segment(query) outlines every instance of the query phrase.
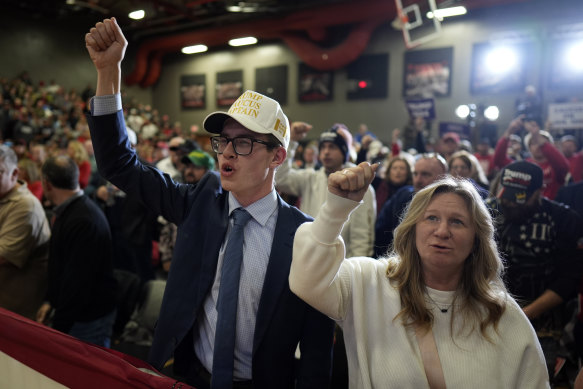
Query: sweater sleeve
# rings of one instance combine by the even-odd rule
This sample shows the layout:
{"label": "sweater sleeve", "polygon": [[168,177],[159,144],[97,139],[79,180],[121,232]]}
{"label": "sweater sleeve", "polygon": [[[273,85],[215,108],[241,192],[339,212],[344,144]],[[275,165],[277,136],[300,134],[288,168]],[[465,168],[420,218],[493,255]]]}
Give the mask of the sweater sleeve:
{"label": "sweater sleeve", "polygon": [[549,388],[549,379],[543,352],[534,330],[522,310],[515,301],[509,299],[506,309],[501,330],[504,336],[501,347],[503,348],[499,363],[503,363],[507,368],[502,370],[501,382],[507,384],[507,387],[526,389],[534,388],[541,389]]}
{"label": "sweater sleeve", "polygon": [[81,189],[85,189],[89,183],[89,181],[91,174],[91,165],[89,161],[84,161],[78,166],[79,168],[79,184]]}
{"label": "sweater sleeve", "polygon": [[494,162],[494,166],[501,169],[513,161],[507,156],[507,152],[509,140],[506,136],[502,136],[498,141],[496,145],[493,160]]}
{"label": "sweater sleeve", "polygon": [[359,204],[355,202],[335,195],[328,192],[328,198],[314,222],[301,225],[297,230],[294,241],[293,256],[289,279],[290,289],[297,295],[316,309],[334,319],[340,319],[344,316],[350,296],[350,287],[347,280],[337,276],[341,265],[345,257],[345,248],[340,233],[351,213]]}
{"label": "sweater sleeve", "polygon": [[542,153],[544,154],[553,170],[554,174],[554,179],[557,183],[562,185],[565,181],[565,177],[569,171],[569,164],[566,158],[562,155],[560,151],[556,149],[553,145],[546,141],[541,148]]}
{"label": "sweater sleeve", "polygon": [[573,182],[578,182],[583,180],[583,151],[580,151],[580,152],[576,154],[573,160],[571,170]]}
{"label": "sweater sleeve", "polygon": [[279,191],[296,196],[301,196],[304,188],[306,185],[307,180],[304,174],[307,171],[303,169],[293,169],[292,165],[297,147],[298,147],[298,143],[294,141],[291,141],[287,151],[286,161],[276,170],[275,177],[276,186]]}
{"label": "sweater sleeve", "polygon": [[391,152],[393,157],[397,156],[400,154],[401,148],[398,142],[392,142],[391,147]]}

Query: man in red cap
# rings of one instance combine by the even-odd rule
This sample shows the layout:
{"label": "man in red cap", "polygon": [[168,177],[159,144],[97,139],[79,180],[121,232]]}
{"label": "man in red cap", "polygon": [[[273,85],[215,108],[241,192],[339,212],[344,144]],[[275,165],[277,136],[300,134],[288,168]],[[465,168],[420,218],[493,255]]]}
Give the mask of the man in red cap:
{"label": "man in red cap", "polygon": [[441,138],[440,147],[440,153],[445,159],[449,164],[449,160],[454,153],[458,150],[461,142],[459,134],[455,132],[448,132],[443,134]]}

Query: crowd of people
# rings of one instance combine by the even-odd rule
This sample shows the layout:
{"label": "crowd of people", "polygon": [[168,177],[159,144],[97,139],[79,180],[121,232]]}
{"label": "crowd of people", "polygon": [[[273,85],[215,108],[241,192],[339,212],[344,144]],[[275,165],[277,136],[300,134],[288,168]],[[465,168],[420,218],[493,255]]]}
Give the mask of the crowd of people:
{"label": "crowd of people", "polygon": [[[56,84],[33,83],[26,73],[0,83],[0,306],[88,341],[109,347],[116,313],[116,268],[135,273],[143,283],[159,277],[168,280],[148,361],[159,370],[173,356],[175,376],[199,388],[327,387],[335,378],[334,387],[490,387],[541,388],[564,381],[572,381],[583,352],[583,317],[577,303],[583,281],[583,155],[576,137],[566,134],[555,140],[540,116],[520,112],[494,144],[483,137],[473,144],[455,132],[442,133],[434,143],[426,140],[428,124],[418,117],[392,132],[391,141],[383,144],[378,132],[363,123],[355,132],[338,121],[318,130],[302,120],[290,123],[277,102],[252,90],[243,93],[227,112],[211,112],[202,125],[213,137],[199,137],[195,126],[187,132],[151,107],[122,100],[119,70],[127,42],[113,18],[92,27],[85,41],[98,75],[97,88],[66,92]],[[344,354],[346,367],[336,357]]]}

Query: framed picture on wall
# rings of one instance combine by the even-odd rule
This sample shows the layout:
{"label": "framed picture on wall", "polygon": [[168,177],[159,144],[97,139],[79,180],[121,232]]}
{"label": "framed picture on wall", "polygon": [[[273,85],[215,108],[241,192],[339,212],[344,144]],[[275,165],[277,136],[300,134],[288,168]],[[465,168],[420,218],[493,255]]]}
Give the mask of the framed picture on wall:
{"label": "framed picture on wall", "polygon": [[220,72],[216,74],[216,86],[217,106],[231,106],[235,101],[243,92],[243,70],[234,70],[236,71]]}
{"label": "framed picture on wall", "polygon": [[347,100],[379,98],[386,98],[388,94],[389,57],[387,53],[379,54],[363,55],[347,66]]}
{"label": "framed picture on wall", "polygon": [[206,106],[206,80],[204,74],[200,74],[196,75],[185,75],[181,76],[180,81],[181,105],[181,109],[204,109]]}
{"label": "framed picture on wall", "polygon": [[433,49],[409,51],[405,53],[404,62],[403,95],[408,98],[429,98],[450,96],[451,90],[452,66],[453,56],[453,47]]}
{"label": "framed picture on wall", "polygon": [[503,41],[499,42],[491,41],[492,42],[477,43],[473,47],[470,90],[472,94],[490,94],[514,92],[521,92],[524,88],[526,84],[527,74],[530,73],[529,64],[534,62],[533,53],[533,44],[530,42],[510,43]]}
{"label": "framed picture on wall", "polygon": [[283,105],[287,103],[287,91],[288,69],[288,65],[280,65],[271,67],[257,68],[255,76],[256,87],[256,91],[274,99]]}
{"label": "framed picture on wall", "polygon": [[333,95],[333,85],[334,73],[331,71],[320,71],[309,66],[304,63],[300,63],[298,71],[298,102],[332,101]]}

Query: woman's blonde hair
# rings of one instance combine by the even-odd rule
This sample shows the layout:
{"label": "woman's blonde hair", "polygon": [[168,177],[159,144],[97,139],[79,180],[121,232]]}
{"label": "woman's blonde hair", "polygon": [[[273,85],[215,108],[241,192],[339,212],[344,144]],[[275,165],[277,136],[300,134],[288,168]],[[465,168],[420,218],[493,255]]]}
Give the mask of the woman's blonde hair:
{"label": "woman's blonde hair", "polygon": [[70,147],[72,151],[72,155],[71,153],[70,156],[75,162],[78,165],[85,161],[89,161],[89,157],[87,151],[85,147],[80,141],[74,140],[70,140],[68,143],[68,147]]}
{"label": "woman's blonde hair", "polygon": [[463,161],[465,165],[469,167],[470,171],[469,177],[473,179],[477,183],[486,187],[489,185],[489,181],[487,178],[482,166],[474,155],[464,150],[460,150],[451,155],[449,164],[450,170],[454,160],[459,159]]}
{"label": "woman's blonde hair", "polygon": [[25,158],[18,161],[18,167],[23,179],[29,183],[41,180],[41,174],[39,166],[33,161],[27,158]]}
{"label": "woman's blonde hair", "polygon": [[[464,263],[461,277],[452,307],[452,320],[454,314],[462,314],[464,326],[471,323],[470,332],[478,322],[481,335],[488,337],[486,331],[491,324],[495,329],[505,309],[506,289],[501,278],[503,266],[494,237],[494,226],[492,218],[482,199],[470,181],[449,176],[432,184],[418,192],[407,207],[400,225],[394,231],[393,251],[389,259],[387,275],[399,290],[402,309],[395,319],[400,318],[405,326],[429,329],[433,322],[432,312],[425,304],[426,285],[423,277],[421,261],[416,245],[416,227],[430,203],[438,194],[451,193],[460,196],[466,204],[475,230],[474,245],[470,254]],[[459,312],[455,303],[459,303]]]}

